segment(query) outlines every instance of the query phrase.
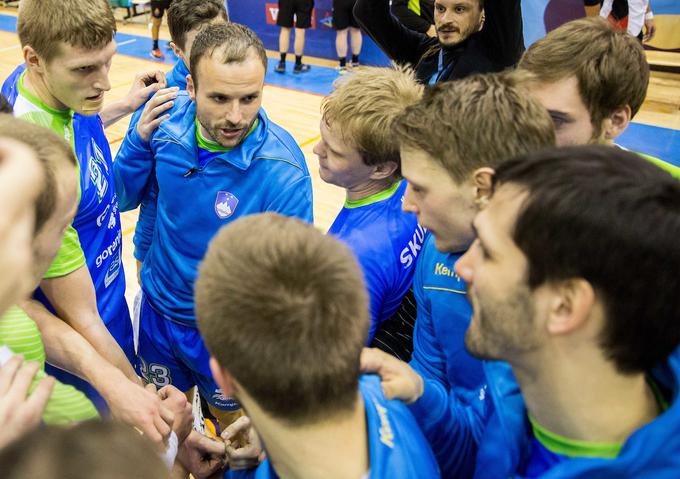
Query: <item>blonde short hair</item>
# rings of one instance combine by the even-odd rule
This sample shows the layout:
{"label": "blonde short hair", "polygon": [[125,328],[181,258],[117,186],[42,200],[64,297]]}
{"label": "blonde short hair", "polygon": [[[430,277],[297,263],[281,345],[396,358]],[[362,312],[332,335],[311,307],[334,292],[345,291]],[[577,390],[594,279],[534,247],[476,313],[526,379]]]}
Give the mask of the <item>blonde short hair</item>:
{"label": "blonde short hair", "polygon": [[222,228],[213,239],[201,264],[195,287],[195,302],[198,327],[209,351],[263,409],[290,424],[312,423],[348,411],[353,407],[357,393],[360,353],[367,338],[369,321],[368,300],[360,267],[349,248],[331,235],[326,235],[310,224],[274,213],[264,213],[242,217]]}
{"label": "blonde short hair", "polygon": [[19,9],[17,25],[17,31],[22,47],[29,45],[35,50],[38,55],[49,61],[58,55],[59,44],[63,42],[72,46],[90,50],[102,48],[113,40],[116,29],[116,23],[108,0],[22,0]]}
{"label": "blonde short hair", "polygon": [[366,165],[376,165],[391,161],[400,166],[398,145],[392,133],[392,126],[396,118],[408,107],[418,102],[422,96],[424,88],[416,80],[413,70],[395,66],[391,68],[361,67],[334,82],[334,90],[322,101],[322,120],[340,132],[344,140],[358,151]]}

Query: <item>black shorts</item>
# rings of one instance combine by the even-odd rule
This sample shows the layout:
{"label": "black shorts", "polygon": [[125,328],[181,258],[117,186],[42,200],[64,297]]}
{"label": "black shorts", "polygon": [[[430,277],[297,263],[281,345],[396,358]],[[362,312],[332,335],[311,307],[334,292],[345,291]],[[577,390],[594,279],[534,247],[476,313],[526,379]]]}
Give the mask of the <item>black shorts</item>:
{"label": "black shorts", "polygon": [[150,0],[151,15],[155,18],[162,18],[164,13],[170,6],[171,0]]}
{"label": "black shorts", "polygon": [[360,28],[353,14],[353,10],[356,0],[333,0],[333,19],[332,23],[335,30],[343,30],[349,27]]}
{"label": "black shorts", "polygon": [[279,0],[279,10],[277,18],[277,25],[281,27],[292,28],[294,23],[293,20],[295,15],[296,19],[295,24],[295,28],[307,29],[311,27],[312,12],[314,5],[314,0]]}

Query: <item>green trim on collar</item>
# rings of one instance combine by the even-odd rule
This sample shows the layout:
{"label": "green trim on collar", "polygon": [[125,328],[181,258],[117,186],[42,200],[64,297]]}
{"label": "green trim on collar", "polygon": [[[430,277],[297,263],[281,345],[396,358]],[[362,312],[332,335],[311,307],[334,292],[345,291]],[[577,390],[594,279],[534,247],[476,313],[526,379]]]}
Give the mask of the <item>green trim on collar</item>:
{"label": "green trim on collar", "polygon": [[382,201],[391,197],[397,190],[401,183],[401,179],[388,188],[363,199],[352,201],[346,199],[344,207],[350,209],[368,205],[376,203]]}
{"label": "green trim on collar", "polygon": [[19,94],[26,98],[31,103],[50,114],[62,119],[65,123],[70,121],[72,116],[72,112],[70,109],[64,110],[58,110],[50,107],[25,87],[24,80],[27,70],[24,70],[20,76],[17,83]]}
{"label": "green trim on collar", "polygon": [[[223,153],[231,151],[234,147],[224,147],[218,143],[210,139],[204,137],[200,129],[200,124],[196,116],[195,121],[196,140],[198,147],[205,150],[215,153]],[[244,138],[244,140],[256,129],[259,123],[259,118],[256,118],[247,134]]]}
{"label": "green trim on collar", "polygon": [[603,443],[573,440],[564,437],[551,432],[547,430],[538,424],[531,415],[528,415],[531,424],[534,436],[545,448],[554,453],[563,455],[572,458],[580,457],[595,458],[603,458],[612,459],[617,457],[622,447],[622,444],[616,443]]}

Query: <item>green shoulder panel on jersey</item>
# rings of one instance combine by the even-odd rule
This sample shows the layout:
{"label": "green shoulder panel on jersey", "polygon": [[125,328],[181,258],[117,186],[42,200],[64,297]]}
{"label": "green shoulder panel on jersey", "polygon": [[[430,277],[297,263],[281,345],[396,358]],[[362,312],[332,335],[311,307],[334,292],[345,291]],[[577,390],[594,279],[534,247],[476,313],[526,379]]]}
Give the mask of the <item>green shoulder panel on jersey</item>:
{"label": "green shoulder panel on jersey", "polygon": [[[24,84],[25,76],[25,71],[19,79],[18,84],[19,95],[16,100],[14,107],[14,115],[22,120],[51,129],[64,138],[74,149],[73,116],[73,112],[69,110],[63,111],[57,110],[48,106],[26,88]],[[59,252],[44,277],[47,279],[64,276],[73,272],[86,264],[85,257],[77,233],[73,227],[69,226],[63,239]],[[79,186],[78,191],[78,202],[80,202],[81,191]],[[78,174],[81,174],[79,162],[77,162]]]}
{"label": "green shoulder panel on jersey", "polygon": [[[15,306],[10,308],[0,319],[0,344],[9,347],[15,354],[22,354],[25,360],[39,362],[42,366],[31,383],[30,393],[36,388],[40,381],[47,377],[44,368],[46,357],[41,335],[37,326],[24,311]],[[99,416],[95,407],[84,394],[71,386],[56,382],[49,400],[42,416],[43,422],[50,424],[64,425],[87,420],[98,418]]]}
{"label": "green shoulder panel on jersey", "polygon": [[78,235],[73,226],[69,226],[63,238],[62,243],[56,257],[45,274],[43,279],[50,279],[65,276],[86,265],[85,257],[79,239]]}

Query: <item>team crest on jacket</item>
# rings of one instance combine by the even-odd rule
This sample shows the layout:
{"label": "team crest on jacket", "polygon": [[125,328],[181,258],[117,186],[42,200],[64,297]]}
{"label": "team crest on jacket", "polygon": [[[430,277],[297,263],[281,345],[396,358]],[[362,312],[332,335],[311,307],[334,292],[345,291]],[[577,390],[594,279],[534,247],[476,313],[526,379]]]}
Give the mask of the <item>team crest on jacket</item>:
{"label": "team crest on jacket", "polygon": [[224,219],[228,218],[233,215],[237,206],[239,201],[232,193],[224,191],[219,191],[216,198],[215,205],[215,211],[217,215],[220,219]]}

